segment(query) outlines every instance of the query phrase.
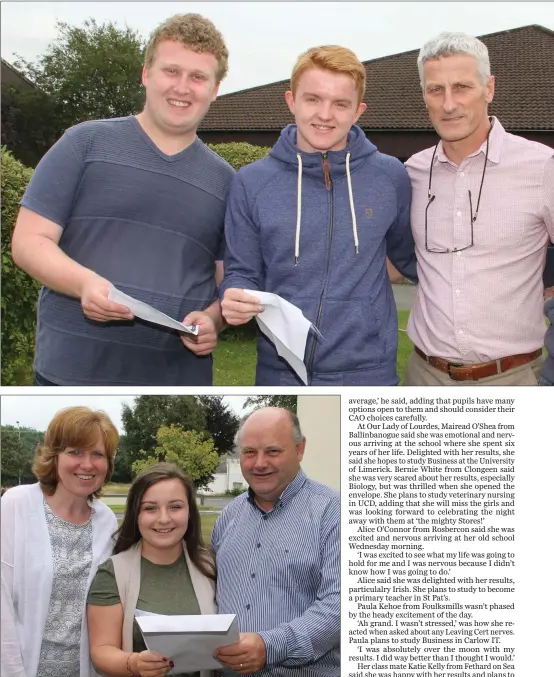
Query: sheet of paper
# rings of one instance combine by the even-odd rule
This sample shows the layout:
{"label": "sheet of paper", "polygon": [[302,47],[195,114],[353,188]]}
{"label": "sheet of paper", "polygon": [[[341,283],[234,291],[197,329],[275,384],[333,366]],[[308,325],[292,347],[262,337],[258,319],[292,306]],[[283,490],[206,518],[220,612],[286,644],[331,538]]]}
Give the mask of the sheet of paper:
{"label": "sheet of paper", "polygon": [[153,323],[169,327],[188,334],[198,335],[198,327],[194,325],[185,325],[147,304],[124,293],[112,285],[111,289],[108,296],[109,300],[126,306],[132,311],[135,316]]}
{"label": "sheet of paper", "polygon": [[169,675],[204,670],[220,669],[223,665],[213,657],[213,653],[220,647],[238,642],[240,638],[236,616],[231,614],[211,615],[192,615],[170,616],[136,611],[135,616],[142,633],[147,648],[170,658],[175,664]]}
{"label": "sheet of paper", "polygon": [[305,317],[299,308],[276,294],[244,289],[246,293],[256,296],[264,306],[264,310],[256,318],[259,328],[274,344],[279,355],[288,362],[303,382],[307,386],[307,369],[303,362],[308,334],[313,325]]}

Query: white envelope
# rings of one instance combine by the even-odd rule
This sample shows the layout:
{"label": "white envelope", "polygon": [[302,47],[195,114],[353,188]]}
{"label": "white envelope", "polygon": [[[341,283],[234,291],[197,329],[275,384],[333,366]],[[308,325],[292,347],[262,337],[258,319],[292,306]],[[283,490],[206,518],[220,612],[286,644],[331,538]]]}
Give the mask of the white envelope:
{"label": "white envelope", "polygon": [[308,334],[311,328],[321,337],[320,333],[317,329],[303,314],[299,308],[278,295],[273,293],[244,289],[245,292],[258,298],[265,309],[255,318],[260,329],[274,344],[278,354],[288,362],[302,381],[307,385],[307,370],[303,360],[305,351]]}
{"label": "white envelope", "polygon": [[162,615],[137,611],[135,617],[148,649],[159,653],[173,660],[175,666],[168,674],[175,674],[222,668],[222,664],[213,657],[213,653],[220,647],[236,643],[240,638],[235,614],[208,615]]}
{"label": "white envelope", "polygon": [[198,335],[198,326],[194,325],[185,325],[162,312],[145,303],[126,294],[112,285],[111,289],[108,296],[109,300],[127,307],[132,311],[135,316],[153,323],[176,329],[184,333]]}

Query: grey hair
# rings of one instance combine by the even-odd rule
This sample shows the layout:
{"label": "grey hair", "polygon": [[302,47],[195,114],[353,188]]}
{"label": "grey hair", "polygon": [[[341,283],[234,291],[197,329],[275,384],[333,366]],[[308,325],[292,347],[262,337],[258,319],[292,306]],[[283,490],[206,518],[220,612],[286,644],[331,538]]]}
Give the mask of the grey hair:
{"label": "grey hair", "polygon": [[[298,416],[290,410],[284,409],[288,414],[292,429],[294,443],[297,445],[302,442],[303,436]],[[243,426],[253,413],[259,410],[254,410],[242,418],[234,438],[234,452],[239,454],[240,448],[240,436]]]}
{"label": "grey hair", "polygon": [[477,62],[478,71],[482,84],[486,85],[491,75],[490,62],[487,48],[485,44],[476,38],[464,33],[443,32],[425,43],[421,49],[418,56],[417,63],[421,88],[424,89],[423,65],[428,61],[432,59],[437,59],[442,56],[448,56],[456,54],[466,54],[474,57]]}

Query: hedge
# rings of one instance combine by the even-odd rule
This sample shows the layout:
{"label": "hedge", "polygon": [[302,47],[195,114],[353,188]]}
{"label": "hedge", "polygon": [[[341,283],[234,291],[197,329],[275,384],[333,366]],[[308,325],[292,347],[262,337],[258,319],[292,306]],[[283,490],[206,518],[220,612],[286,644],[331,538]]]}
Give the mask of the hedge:
{"label": "hedge", "polygon": [[[32,380],[32,368],[36,314],[36,304],[40,285],[14,265],[11,255],[11,238],[19,207],[19,202],[33,171],[14,158],[10,151],[2,146],[1,155],[2,168],[1,181],[1,218],[2,293],[1,298],[2,322],[1,338],[2,344],[2,360],[1,373],[2,385],[15,385],[30,384]],[[207,145],[231,164],[237,170],[246,165],[267,155],[270,148],[255,146],[240,141],[226,144]],[[256,324],[252,322],[242,327],[226,331],[221,336],[226,340],[231,340],[237,336],[254,336]]]}
{"label": "hedge", "polygon": [[19,203],[33,171],[14,158],[11,152],[2,146],[1,153],[2,170],[1,175],[1,239],[2,285],[1,300],[2,322],[1,338],[2,342],[2,364],[1,369],[2,385],[16,385],[30,381],[32,371],[32,358],[34,351],[34,339],[37,297],[40,285],[14,265],[11,255],[11,238],[19,207]]}
{"label": "hedge", "polygon": [[256,146],[243,142],[235,142],[231,143],[209,144],[206,145],[227,161],[237,171],[242,167],[262,158],[268,154],[270,147],[264,147]]}

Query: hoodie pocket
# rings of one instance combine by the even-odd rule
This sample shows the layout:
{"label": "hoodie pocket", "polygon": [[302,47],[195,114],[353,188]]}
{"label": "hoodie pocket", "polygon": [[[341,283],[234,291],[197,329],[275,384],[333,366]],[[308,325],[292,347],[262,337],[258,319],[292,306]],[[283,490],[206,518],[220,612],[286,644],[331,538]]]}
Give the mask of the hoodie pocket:
{"label": "hoodie pocket", "polygon": [[318,339],[314,367],[314,372],[337,372],[376,368],[382,363],[386,356],[385,342],[382,337],[386,334],[390,319],[366,297],[351,299],[326,299],[321,326],[322,339]]}

